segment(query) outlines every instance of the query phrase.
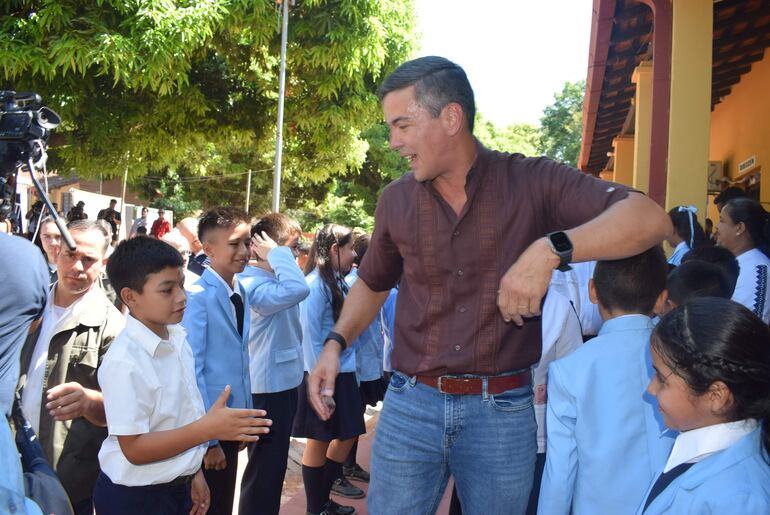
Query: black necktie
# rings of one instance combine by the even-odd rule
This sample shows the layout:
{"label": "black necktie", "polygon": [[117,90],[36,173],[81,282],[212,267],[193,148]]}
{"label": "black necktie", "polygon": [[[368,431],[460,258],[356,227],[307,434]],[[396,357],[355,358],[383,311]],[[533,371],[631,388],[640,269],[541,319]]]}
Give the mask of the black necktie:
{"label": "black necktie", "polygon": [[658,495],[671,483],[678,477],[688,470],[695,463],[683,463],[678,465],[669,471],[660,475],[654,484],[647,498],[643,511],[646,511],[647,508]]}
{"label": "black necktie", "polygon": [[244,308],[244,306],[241,298],[237,293],[233,293],[230,298],[231,301],[235,308],[238,332],[242,338],[243,335]]}

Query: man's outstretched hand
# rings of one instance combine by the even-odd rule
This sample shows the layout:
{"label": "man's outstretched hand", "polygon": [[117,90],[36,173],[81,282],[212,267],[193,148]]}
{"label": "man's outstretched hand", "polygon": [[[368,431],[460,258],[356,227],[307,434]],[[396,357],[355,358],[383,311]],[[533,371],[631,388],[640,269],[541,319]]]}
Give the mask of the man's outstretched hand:
{"label": "man's outstretched hand", "polygon": [[314,368],[309,377],[307,385],[308,391],[308,396],[311,404],[321,420],[325,421],[330,419],[334,411],[335,404],[333,398],[336,378],[339,372],[341,347],[336,341],[329,341],[325,345]]}

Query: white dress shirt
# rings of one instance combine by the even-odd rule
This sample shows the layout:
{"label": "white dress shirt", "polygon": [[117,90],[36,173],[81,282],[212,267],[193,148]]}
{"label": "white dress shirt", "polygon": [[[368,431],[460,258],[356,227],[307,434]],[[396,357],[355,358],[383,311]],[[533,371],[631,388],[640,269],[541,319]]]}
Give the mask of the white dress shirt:
{"label": "white dress shirt", "polygon": [[697,463],[711,455],[728,448],[753,431],[758,427],[758,421],[751,419],[745,419],[738,421],[712,425],[680,433],[677,437],[663,472],[665,473],[677,466],[684,463]]}
{"label": "white dress shirt", "polygon": [[583,343],[580,323],[575,309],[568,299],[556,291],[552,283],[547,294],[542,310],[542,351],[540,360],[533,368],[534,396],[534,409],[537,425],[537,435],[538,453],[546,453],[546,413],[548,368],[550,363],[567,355],[577,348]]}
{"label": "white dress shirt", "polygon": [[165,341],[130,315],[126,315],[126,329],[118,335],[107,352],[98,373],[103,394],[109,437],[104,440],[99,455],[100,467],[113,483],[129,486],[143,486],[170,482],[177,477],[194,474],[200,468],[207,446],[206,442],[162,461],[139,465],[131,464],[121,450],[117,436],[136,435],[179,428],[195,421],[205,415],[203,400],[197,386],[192,352],[187,343],[185,330],[179,325],[168,325],[169,339]]}
{"label": "white dress shirt", "polygon": [[44,382],[50,341],[63,319],[69,319],[76,309],[83,297],[79,298],[67,308],[54,305],[55,289],[55,284],[48,297],[44,312],[40,330],[27,373],[27,378],[22,393],[21,405],[25,417],[35,431],[39,434],[40,415]]}

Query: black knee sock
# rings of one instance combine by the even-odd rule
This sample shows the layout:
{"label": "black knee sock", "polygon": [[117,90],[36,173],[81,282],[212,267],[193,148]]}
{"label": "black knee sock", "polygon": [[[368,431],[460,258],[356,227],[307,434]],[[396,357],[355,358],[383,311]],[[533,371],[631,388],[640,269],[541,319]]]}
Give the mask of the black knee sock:
{"label": "black knee sock", "polygon": [[343,465],[344,467],[351,468],[357,464],[356,460],[358,445],[358,441],[356,441],[350,451]]}
{"label": "black knee sock", "polygon": [[329,488],[326,487],[327,484],[325,476],[326,466],[316,467],[310,467],[302,464],[302,475],[306,495],[307,507],[307,511],[312,514],[320,514],[329,498]]}
{"label": "black knee sock", "polygon": [[342,463],[337,462],[327,457],[325,467],[324,475],[325,479],[326,491],[327,499],[331,489],[332,485],[336,479],[342,477]]}

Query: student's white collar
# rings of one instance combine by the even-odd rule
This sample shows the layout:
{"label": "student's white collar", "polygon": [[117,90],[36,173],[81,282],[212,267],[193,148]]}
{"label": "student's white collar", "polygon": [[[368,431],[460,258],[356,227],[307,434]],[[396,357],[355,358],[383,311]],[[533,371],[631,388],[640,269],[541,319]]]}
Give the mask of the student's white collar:
{"label": "student's white collar", "polygon": [[758,422],[752,418],[738,421],[712,425],[680,433],[677,437],[663,472],[667,472],[679,465],[685,463],[695,463],[701,461],[710,455],[728,448],[757,428]]}
{"label": "student's white collar", "polygon": [[[228,297],[231,297],[235,293],[237,293],[240,297],[240,292],[236,292],[234,291],[233,286],[229,284],[211,267],[208,268],[218,280],[226,287],[227,291]],[[233,279],[233,283],[237,282],[234,275]]]}

